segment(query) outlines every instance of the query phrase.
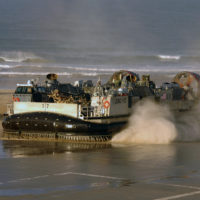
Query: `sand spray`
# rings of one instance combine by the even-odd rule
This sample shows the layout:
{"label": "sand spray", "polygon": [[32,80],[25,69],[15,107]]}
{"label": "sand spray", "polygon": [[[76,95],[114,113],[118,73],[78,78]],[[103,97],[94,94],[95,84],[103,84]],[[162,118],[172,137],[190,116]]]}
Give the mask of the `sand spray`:
{"label": "sand spray", "polygon": [[161,105],[150,100],[145,100],[138,103],[134,108],[133,114],[131,116],[127,128],[122,131],[113,137],[112,142],[115,143],[132,144],[130,143],[151,144],[167,144],[173,142],[187,142],[196,141],[200,140],[200,115],[199,117],[200,109],[200,105],[195,106],[191,111],[176,113],[171,112],[169,108],[166,106]]}

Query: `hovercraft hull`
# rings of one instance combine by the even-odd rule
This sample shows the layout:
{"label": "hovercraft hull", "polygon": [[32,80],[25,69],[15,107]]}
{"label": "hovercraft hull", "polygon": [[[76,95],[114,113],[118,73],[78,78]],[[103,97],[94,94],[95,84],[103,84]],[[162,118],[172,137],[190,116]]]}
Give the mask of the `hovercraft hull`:
{"label": "hovercraft hull", "polygon": [[2,124],[4,129],[4,132],[9,133],[13,133],[21,136],[36,137],[58,138],[62,139],[82,141],[88,140],[89,141],[103,141],[111,139],[113,135],[122,129],[126,125],[126,121],[119,122],[113,123],[98,123],[90,122],[90,120],[85,121],[85,120],[74,118],[70,116],[63,115],[54,113],[42,112],[32,112],[30,113],[26,113],[16,114],[9,116],[5,117]]}

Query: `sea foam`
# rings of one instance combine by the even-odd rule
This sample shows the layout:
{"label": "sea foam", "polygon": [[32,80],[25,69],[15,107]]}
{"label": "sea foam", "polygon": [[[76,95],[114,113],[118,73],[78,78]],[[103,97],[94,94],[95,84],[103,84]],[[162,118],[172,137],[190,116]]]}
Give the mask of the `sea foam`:
{"label": "sea foam", "polygon": [[181,58],[181,56],[176,55],[178,56],[164,55],[158,55],[158,58],[162,60],[180,60]]}
{"label": "sea foam", "polygon": [[44,59],[35,55],[32,53],[17,51],[11,51],[9,52],[1,52],[0,55],[0,62],[4,62],[21,63],[23,62],[28,63],[41,63],[46,62],[48,61]]}
{"label": "sea foam", "polygon": [[13,68],[15,66],[5,65],[0,65],[0,68],[8,69],[9,68]]}

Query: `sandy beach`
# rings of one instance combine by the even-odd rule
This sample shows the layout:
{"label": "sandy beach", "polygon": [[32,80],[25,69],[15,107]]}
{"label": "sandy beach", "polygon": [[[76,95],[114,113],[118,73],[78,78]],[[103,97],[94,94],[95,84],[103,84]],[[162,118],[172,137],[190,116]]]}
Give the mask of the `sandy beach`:
{"label": "sandy beach", "polygon": [[12,95],[14,91],[12,90],[0,90],[0,106],[1,104],[0,109],[0,115],[2,115],[6,112],[7,108],[7,104],[12,103]]}

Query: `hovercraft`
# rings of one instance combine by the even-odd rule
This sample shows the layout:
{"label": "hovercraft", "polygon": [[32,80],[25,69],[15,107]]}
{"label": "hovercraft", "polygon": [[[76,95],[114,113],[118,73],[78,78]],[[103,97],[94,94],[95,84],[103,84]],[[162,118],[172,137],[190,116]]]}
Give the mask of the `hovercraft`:
{"label": "hovercraft", "polygon": [[5,133],[14,136],[25,138],[47,138],[51,139],[84,142],[104,142],[110,140],[114,134],[126,127],[129,117],[132,112],[134,104],[146,97],[150,97],[160,103],[168,104],[175,110],[189,110],[198,99],[200,92],[200,79],[198,74],[186,72],[180,73],[174,78],[173,83],[165,83],[157,89],[154,82],[150,80],[150,75],[143,75],[141,81],[139,75],[133,72],[122,70],[114,73],[106,84],[102,85],[99,79],[94,87],[92,81],[76,81],[74,85],[67,83],[60,83],[57,79],[57,74],[48,74],[45,83],[41,84],[36,80],[28,81],[27,84],[18,84],[13,97],[13,104],[8,106],[8,110],[2,123],[3,128]]}

